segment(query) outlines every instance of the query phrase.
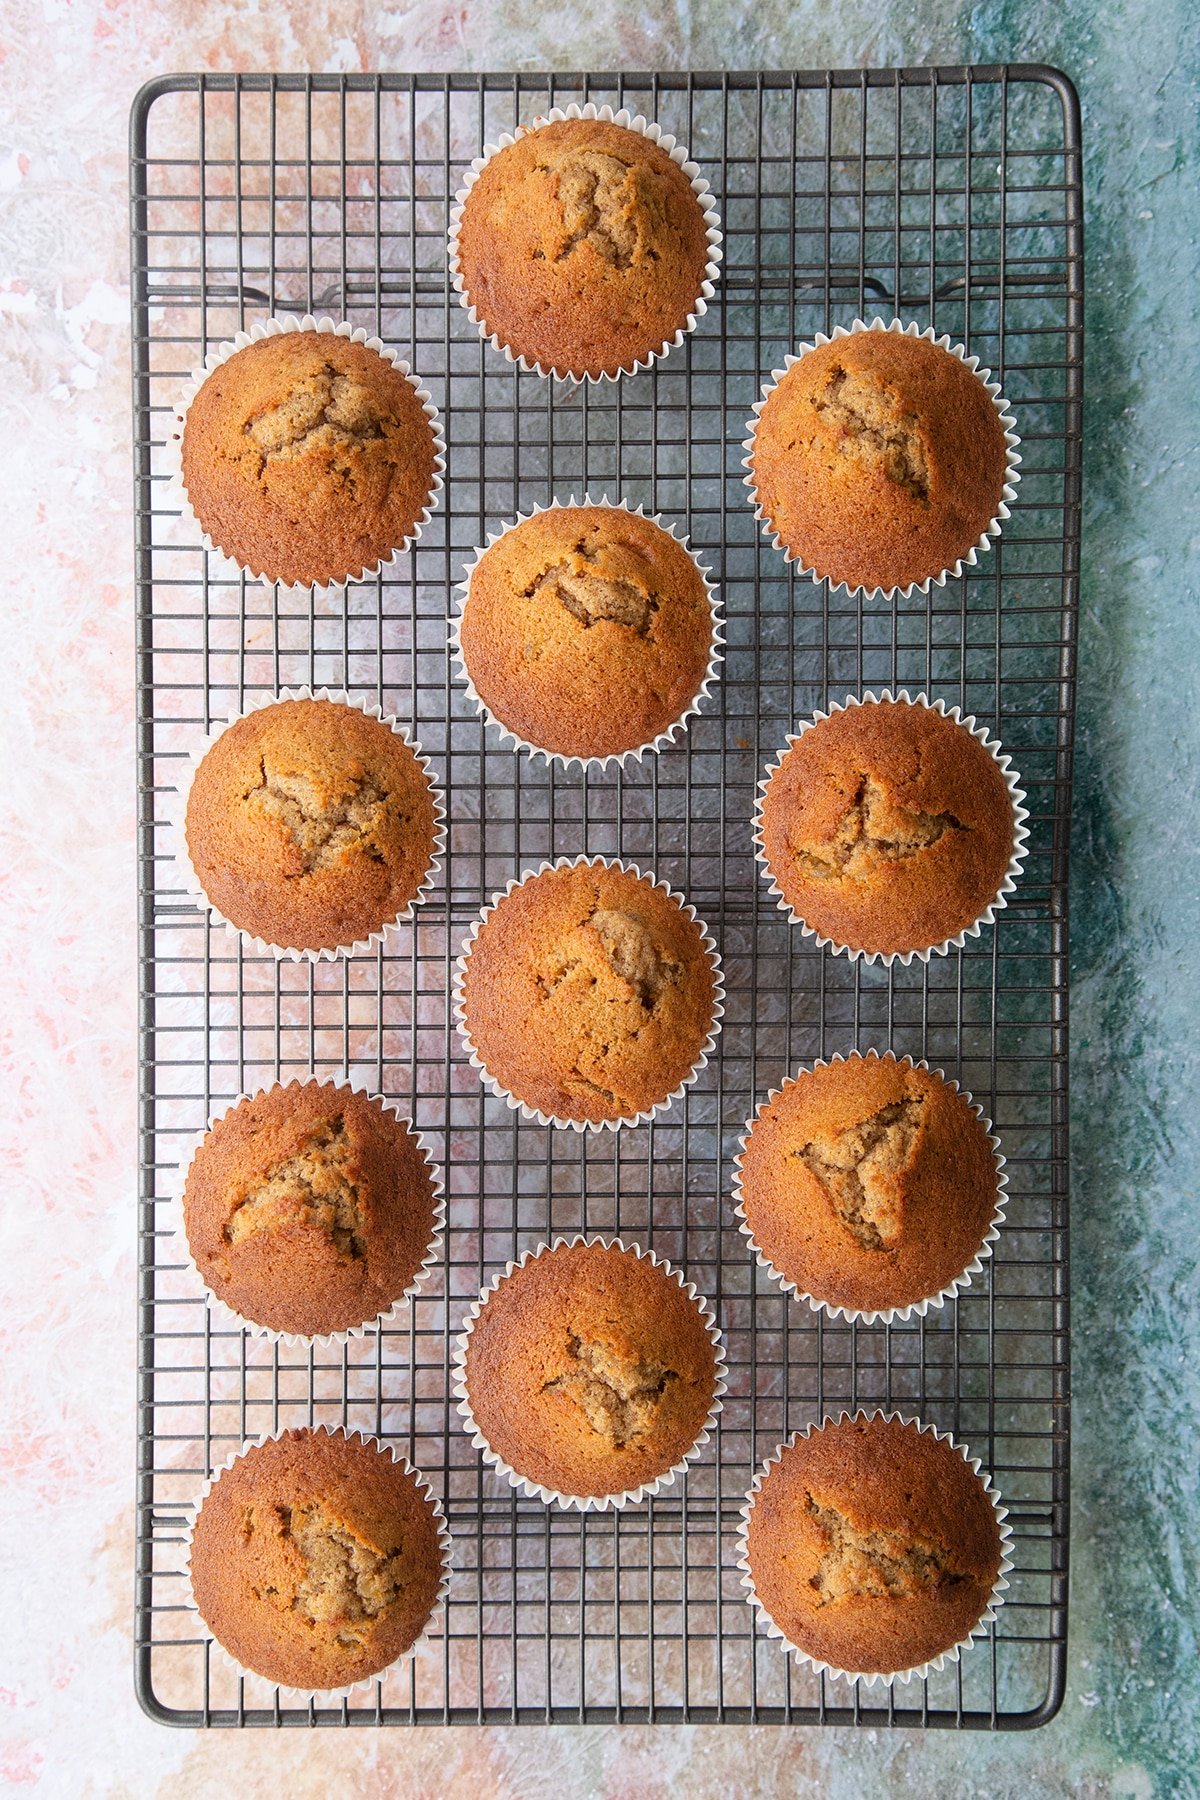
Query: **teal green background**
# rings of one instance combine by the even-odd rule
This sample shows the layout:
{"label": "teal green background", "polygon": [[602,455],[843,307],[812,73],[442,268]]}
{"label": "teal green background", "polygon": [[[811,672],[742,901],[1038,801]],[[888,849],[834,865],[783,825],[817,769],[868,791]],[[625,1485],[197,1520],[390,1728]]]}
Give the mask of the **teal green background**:
{"label": "teal green background", "polygon": [[[796,1792],[826,1792],[838,1800],[884,1792],[938,1796],[1187,1795],[1200,1793],[1200,1664],[1197,1653],[1200,1480],[1198,1476],[1198,1058],[1200,895],[1197,744],[1200,352],[1200,122],[1200,10],[1179,0],[1112,0],[1093,9],[1059,5],[847,0],[797,7],[782,0],[680,2],[617,28],[574,18],[565,56],[560,12],[524,35],[523,66],[726,68],[1033,61],[1061,66],[1079,87],[1084,117],[1087,311],[1083,573],[1072,886],[1072,1177],[1073,1469],[1071,1638],[1067,1697],[1058,1719],[1038,1733],[1003,1738],[827,1733],[828,1745],[807,1744]],[[752,1792],[787,1792],[786,1760],[763,1743],[777,1786]],[[492,52],[516,20],[515,6],[492,16]]]}
{"label": "teal green background", "polygon": [[[6,709],[0,717],[4,922],[25,932],[4,962],[7,1158],[3,1211],[5,1425],[0,1536],[11,1652],[0,1675],[0,1785],[79,1800],[323,1800],[346,1793],[367,1800],[834,1800],[1047,1800],[1200,1795],[1198,1304],[1200,821],[1197,816],[1198,518],[1200,3],[1184,0],[658,0],[213,0],[0,0],[0,326],[7,332],[0,451],[9,570]],[[149,75],[182,69],[819,68],[1010,60],[1060,65],[1080,87],[1084,118],[1087,255],[1086,474],[1073,884],[1073,1283],[1074,1415],[1071,1639],[1067,1693],[1061,1715],[1041,1732],[992,1736],[732,1727],[170,1733],[138,1715],[131,1680],[134,1379],[133,675],[127,311],[127,105]]]}

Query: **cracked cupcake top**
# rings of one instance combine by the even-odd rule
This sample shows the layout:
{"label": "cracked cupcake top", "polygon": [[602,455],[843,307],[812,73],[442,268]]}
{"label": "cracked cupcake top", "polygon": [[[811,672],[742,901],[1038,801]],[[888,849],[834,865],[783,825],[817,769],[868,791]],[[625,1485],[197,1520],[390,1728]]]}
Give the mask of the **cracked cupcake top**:
{"label": "cracked cupcake top", "polygon": [[646,518],[612,507],[557,507],[522,522],[497,539],[473,569],[461,629],[464,662],[472,683],[494,716],[515,735],[549,752],[586,758],[621,753],[651,742],[692,704],[703,682],[713,641],[712,611],[702,578],[691,556],[670,533]]}
{"label": "cracked cupcake top", "polygon": [[234,560],[270,580],[320,584],[362,573],[408,541],[433,492],[436,451],[434,430],[410,381],[377,351],[330,332],[296,331],[262,338],[239,350],[209,374],[186,412],[182,444],[183,478],[192,510],[213,542]]}
{"label": "cracked cupcake top", "polygon": [[602,1121],[631,1118],[667,1099],[694,1069],[713,1023],[715,978],[700,928],[669,893],[632,873],[595,862],[543,870],[502,898],[485,920],[469,950],[462,986],[465,1029],[489,1075],[527,1106],[562,1120]]}
{"label": "cracked cupcake top", "polygon": [[408,743],[388,726],[353,707],[325,700],[284,700],[236,720],[209,748],[196,771],[186,806],[186,838],[194,870],[211,902],[237,927],[276,945],[303,950],[330,949],[358,941],[401,915],[417,896],[433,860],[436,818],[430,779]]}
{"label": "cracked cupcake top", "polygon": [[552,1490],[583,1498],[622,1493],[662,1476],[683,1459],[704,1426],[716,1386],[716,1356],[702,1313],[674,1277],[630,1251],[601,1244],[560,1244],[510,1273],[489,1296],[468,1338],[465,1374],[468,1398],[477,1426],[494,1451],[520,1475]]}
{"label": "cracked cupcake top", "polygon": [[750,460],[758,502],[788,551],[823,578],[869,589],[903,587],[934,577],[963,558],[994,519],[1003,496],[1007,464],[1005,429],[983,382],[959,358],[929,340],[886,331],[865,331],[843,337],[803,353],[769,394],[757,423]]}
{"label": "cracked cupcake top", "polygon": [[440,1585],[442,1561],[434,1509],[413,1478],[380,1447],[362,1440],[298,1428],[246,1451],[217,1480],[199,1511],[191,1554],[192,1586],[199,1611],[218,1642],[243,1666],[284,1685],[318,1690],[341,1687],[379,1672],[410,1648],[428,1623]]}
{"label": "cracked cupcake top", "polygon": [[271,1329],[303,1336],[322,1335],[361,1326],[398,1301],[419,1272],[435,1232],[436,1202],[433,1178],[416,1136],[390,1110],[349,1087],[305,1082],[278,1088],[242,1101],[213,1125],[191,1161],[183,1200],[185,1228],[196,1267],[211,1290],[241,1316]]}
{"label": "cracked cupcake top", "polygon": [[488,159],[464,202],[458,240],[458,260],[467,298],[486,328],[514,353],[562,376],[612,375],[661,350],[686,323],[699,298],[709,254],[704,213],[688,178],[666,152],[643,133],[595,119],[570,119],[530,131]]}
{"label": "cracked cupcake top", "polygon": [[1001,890],[1014,847],[1015,823],[1010,792],[994,756],[966,727],[924,706],[902,701],[881,701],[837,711],[797,737],[772,775],[761,803],[761,834],[767,865],[790,908],[818,934],[853,949],[886,954],[933,948],[971,925]]}
{"label": "cracked cupcake top", "polygon": [[741,1166],[742,1204],[753,1240],[772,1267],[805,1296],[868,1313],[902,1307],[939,1293],[971,1262],[984,1244],[996,1207],[999,1186],[994,1152],[984,1125],[962,1095],[930,1071],[903,1064],[891,1055],[847,1059],[800,1072],[760,1111],[750,1128]]}
{"label": "cracked cupcake top", "polygon": [[855,1417],[825,1424],[789,1447],[768,1473],[751,1509],[747,1538],[748,1558],[756,1596],[788,1641],[813,1658],[852,1673],[894,1673],[922,1665],[964,1640],[986,1611],[1002,1560],[1001,1530],[983,1482],[953,1446],[896,1419]]}

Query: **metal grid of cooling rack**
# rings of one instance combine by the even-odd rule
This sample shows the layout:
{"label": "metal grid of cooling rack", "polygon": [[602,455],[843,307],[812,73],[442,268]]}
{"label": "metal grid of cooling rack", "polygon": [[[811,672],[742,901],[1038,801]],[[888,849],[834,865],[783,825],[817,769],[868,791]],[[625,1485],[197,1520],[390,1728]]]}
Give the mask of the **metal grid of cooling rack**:
{"label": "metal grid of cooling rack", "polygon": [[[135,456],[137,526],[142,1014],[138,1693],[154,1717],[182,1725],[612,1720],[814,1722],[1022,1727],[1050,1718],[1063,1693],[1067,1548],[1067,864],[1079,519],[1082,278],[1079,116],[1070,82],[1045,68],[956,69],[766,75],[182,76],[154,81],[137,99],[132,122]],[[445,503],[413,553],[336,601],[299,606],[217,572],[165,507],[163,442],[172,398],[208,347],[273,309],[343,313],[403,349],[442,408],[449,443]],[[743,427],[762,380],[795,342],[865,310],[896,311],[964,339],[1001,376],[1023,436],[1024,477],[1013,521],[980,567],[925,600],[862,604],[792,577],[757,529],[740,480]],[[989,1637],[939,1677],[883,1696],[798,1672],[754,1627],[733,1562],[737,1512],[756,1466],[786,1433],[827,1410],[877,1402],[909,1408],[966,1441],[998,1482],[1016,1523],[1013,1591]],[[684,140],[713,184],[727,252],[717,301],[683,349],[634,379],[581,389],[514,372],[481,343],[446,287],[447,203],[478,147],[550,104],[589,98],[646,113]],[[233,1095],[282,1075],[349,1068],[408,1103],[445,1167],[449,1206],[448,1255],[403,1325],[336,1356],[298,1354],[211,1327],[166,1232],[166,1197],[184,1146]],[[254,957],[211,928],[185,895],[165,847],[164,810],[189,745],[250,697],[299,682],[351,688],[414,726],[447,793],[449,871],[390,953],[313,968]],[[471,549],[519,508],[589,490],[636,500],[680,523],[716,570],[729,626],[720,688],[680,744],[623,776],[567,777],[510,754],[477,720],[450,673],[446,626],[451,590]],[[447,1346],[469,1301],[502,1264],[543,1239],[581,1229],[646,1242],[683,1267],[719,1310],[730,1353],[730,1391],[715,1442],[686,1479],[646,1506],[582,1519],[518,1498],[481,1466],[451,1411]],[[783,921],[754,870],[750,830],[755,781],[794,720],[831,700],[883,683],[926,690],[977,715],[1013,754],[1030,797],[1032,849],[1017,895],[994,927],[950,957],[884,972],[820,953]],[[586,1138],[532,1127],[485,1094],[457,1045],[448,1008],[452,961],[474,913],[511,875],[550,856],[616,852],[653,869],[693,901],[722,944],[729,1008],[716,1055],[685,1101],[650,1128]],[[871,1045],[926,1057],[971,1089],[998,1126],[1011,1178],[1008,1220],[992,1260],[957,1305],[888,1331],[830,1324],[786,1299],[753,1267],[731,1213],[731,1157],[751,1106],[805,1059]],[[457,1562],[445,1627],[412,1667],[383,1679],[368,1702],[315,1710],[284,1707],[267,1683],[229,1678],[199,1639],[177,1570],[183,1506],[245,1436],[303,1422],[345,1422],[397,1441],[444,1497]]]}

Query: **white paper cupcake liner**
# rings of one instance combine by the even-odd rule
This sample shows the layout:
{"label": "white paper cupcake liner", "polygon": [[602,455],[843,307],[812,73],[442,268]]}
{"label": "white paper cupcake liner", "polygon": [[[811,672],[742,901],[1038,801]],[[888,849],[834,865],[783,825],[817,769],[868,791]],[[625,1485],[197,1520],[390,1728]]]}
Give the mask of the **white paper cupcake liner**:
{"label": "white paper cupcake liner", "polygon": [[[924,692],[911,696],[907,690],[884,689],[877,693],[871,691],[830,704],[826,711],[818,711],[787,737],[784,747],[759,780],[753,827],[755,858],[781,911],[818,945],[850,959],[888,967],[897,962],[904,966],[963,948],[968,937],[976,937],[1006,906],[1027,855],[1028,815],[1018,773],[1011,765],[1011,758],[983,727],[977,725],[974,715],[964,715],[959,707],[947,707],[943,700],[931,702]],[[809,731],[838,712],[857,707],[892,701],[922,706],[962,726],[992,755],[1004,778],[1013,809],[1014,837],[1012,853],[1002,882],[996,894],[970,925],[936,945],[889,953],[852,948],[818,932],[788,903],[767,861],[763,839],[763,805],[768,786],[794,744]]]}
{"label": "white paper cupcake liner", "polygon": [[[722,258],[720,221],[707,180],[680,143],[657,124],[623,109],[615,114],[610,105],[572,103],[565,108],[554,107],[545,115],[500,136],[496,144],[488,144],[472,162],[450,210],[448,253],[453,288],[480,336],[513,365],[526,372],[570,383],[612,381],[645,369],[680,345],[705,313],[714,293]],[[694,307],[683,326],[659,348],[609,374],[578,376],[541,365],[512,350],[490,329],[468,297],[458,254],[459,234],[465,202],[487,161],[522,137],[552,124],[571,119],[593,119],[637,132],[656,143],[677,164],[688,179],[703,212],[709,255]]]}
{"label": "white paper cupcake liner", "polygon": [[[697,714],[708,696],[724,658],[724,618],[716,588],[709,578],[711,571],[691,548],[688,538],[658,514],[647,513],[642,505],[630,506],[626,501],[611,501],[605,495],[596,500],[586,493],[581,500],[552,501],[547,505],[537,505],[504,524],[498,532],[488,534],[486,545],[476,549],[457,590],[461,597],[458,611],[451,619],[451,648],[458,675],[479,716],[497,729],[503,742],[510,743],[516,752],[527,751],[531,756],[569,769],[576,764],[581,771],[606,769],[612,763],[622,768],[629,762],[640,763],[648,753],[656,753],[684,732],[688,720]],[[462,648],[461,629],[469,598],[471,578],[483,557],[501,538],[539,514],[579,507],[599,508],[624,512],[644,518],[663,529],[683,547],[701,577],[710,610],[712,641],[706,671],[694,697],[680,715],[651,740],[628,750],[601,756],[585,757],[547,750],[512,731],[484,702],[471,679]]]}
{"label": "white paper cupcake liner", "polygon": [[[445,1190],[441,1172],[427,1141],[396,1100],[374,1092],[363,1077],[342,1072],[327,1078],[313,1074],[244,1091],[220,1109],[210,1113],[206,1127],[184,1146],[174,1177],[168,1182],[164,1223],[174,1235],[176,1250],[199,1296],[205,1299],[213,1331],[244,1331],[292,1351],[335,1352],[350,1343],[392,1327],[402,1316],[443,1253],[446,1218]],[[185,1226],[184,1195],[194,1158],[213,1127],[236,1111],[241,1105],[275,1092],[312,1086],[334,1090],[349,1088],[391,1114],[406,1127],[419,1148],[431,1180],[434,1201],[433,1226],[425,1256],[407,1287],[395,1301],[358,1325],[322,1335],[282,1332],[252,1319],[225,1303],[206,1283],[192,1253]]]}
{"label": "white paper cupcake liner", "polygon": [[367,1690],[416,1656],[433,1634],[443,1616],[452,1573],[452,1540],[442,1507],[426,1477],[402,1454],[382,1440],[367,1433],[322,1424],[307,1428],[318,1434],[360,1439],[384,1452],[414,1478],[419,1490],[431,1505],[436,1521],[442,1569],[441,1578],[427,1624],[412,1645],[378,1672],[337,1688],[298,1688],[274,1682],[238,1661],[211,1631],[196,1605],[191,1576],[191,1554],[195,1528],[202,1506],[221,1476],[250,1451],[284,1435],[287,1426],[246,1440],[204,1484],[196,1500],[186,1509],[180,1571],[186,1582],[185,1608],[195,1616],[200,1636],[212,1646],[212,1652],[233,1676],[263,1681],[286,1705],[331,1707]]}
{"label": "white paper cupcake liner", "polygon": [[905,1305],[873,1310],[857,1309],[813,1296],[776,1267],[755,1239],[744,1209],[742,1183],[743,1158],[751,1134],[759,1118],[784,1091],[793,1086],[802,1074],[843,1062],[886,1060],[873,1048],[864,1054],[855,1051],[812,1062],[772,1090],[746,1123],[734,1162],[734,1214],[758,1265],[788,1294],[806,1303],[813,1312],[823,1312],[829,1319],[879,1327],[925,1317],[930,1309],[942,1307],[971,1284],[991,1255],[1006,1214],[1008,1178],[998,1136],[994,1134],[991,1122],[969,1092],[926,1061],[907,1056],[892,1059],[900,1066],[921,1069],[935,1076],[962,1099],[981,1124],[991,1146],[996,1175],[996,1200],[988,1231],[975,1256],[949,1283],[930,1295]]}
{"label": "white paper cupcake liner", "polygon": [[[847,327],[835,326],[831,334],[818,333],[812,342],[801,344],[796,352],[787,355],[781,368],[773,370],[747,423],[742,466],[749,470],[744,480],[753,501],[755,515],[772,544],[799,573],[819,583],[828,579],[830,592],[883,600],[929,593],[931,586],[944,587],[949,578],[961,576],[964,568],[976,566],[980,552],[988,549],[1009,517],[1019,481],[1021,459],[1015,418],[998,382],[991,381],[991,370],[980,367],[979,358],[930,326],[921,331],[915,322],[889,321],[876,317],[868,322],[857,318]],[[840,338],[871,331],[886,331],[925,339],[958,358],[984,384],[1004,429],[1007,451],[1005,480],[998,509],[983,533],[962,559],[920,582],[884,588],[838,581],[821,573],[787,548],[759,499],[752,463],[758,424],[767,400],[788,371],[807,353]]]}
{"label": "white paper cupcake liner", "polygon": [[[173,420],[165,442],[168,478],[166,504],[178,507],[186,525],[230,577],[243,576],[277,591],[280,596],[302,601],[313,594],[334,595],[393,566],[402,554],[414,546],[439,502],[446,463],[446,445],[439,415],[430,395],[404,358],[360,327],[322,317],[277,314],[260,321],[209,351],[203,364],[192,372],[175,406]],[[435,457],[429,497],[409,536],[380,560],[325,583],[287,583],[275,580],[266,572],[239,562],[211,538],[194,511],[185,484],[182,465],[182,442],[187,410],[210,373],[239,351],[264,338],[298,331],[326,333],[347,338],[374,351],[403,374],[415,392],[433,431]]]}
{"label": "white paper cupcake liner", "polygon": [[[429,759],[407,728],[378,706],[356,698],[342,690],[302,687],[285,688],[250,700],[242,710],[212,728],[203,741],[189,754],[188,763],[174,797],[165,803],[166,839],[182,874],[186,891],[217,925],[223,926],[233,942],[240,942],[256,954],[283,960],[315,962],[375,953],[400,926],[410,921],[433,887],[445,856],[446,836],[444,797],[435,780]],[[387,726],[410,747],[429,780],[434,812],[434,840],[430,862],[416,894],[399,914],[361,939],[345,945],[307,949],[273,944],[233,924],[210,900],[193,865],[186,839],[186,812],[192,784],[202,759],[219,738],[241,719],[281,701],[325,700],[355,709]]]}
{"label": "white paper cupcake liner", "polygon": [[[453,1015],[472,1067],[479,1072],[484,1087],[527,1120],[546,1126],[553,1125],[581,1132],[624,1129],[643,1125],[670,1108],[699,1077],[714,1049],[724,1011],[724,988],[717,945],[695,909],[675,889],[633,864],[612,857],[580,855],[574,858],[560,857],[554,862],[543,861],[537,868],[510,880],[503,891],[496,893],[471,926],[461,954],[456,960],[453,988]],[[504,899],[526,883],[551,870],[577,867],[585,864],[621,871],[665,892],[698,927],[714,981],[712,1026],[688,1075],[669,1095],[648,1109],[626,1118],[595,1120],[565,1119],[540,1111],[515,1096],[490,1073],[475,1046],[465,1020],[463,985],[472,949],[480,930]]]}
{"label": "white paper cupcake liner", "polygon": [[[1010,1586],[1006,1578],[1013,1566],[1008,1550],[1013,1533],[1007,1521],[1008,1511],[992,1481],[982,1474],[981,1461],[951,1436],[907,1413],[860,1409],[853,1415],[843,1411],[835,1417],[830,1415],[791,1435],[785,1443],[779,1445],[758,1471],[740,1513],[737,1566],[741,1572],[747,1600],[765,1626],[767,1637],[779,1640],[783,1650],[820,1675],[869,1687],[921,1680],[960,1660],[961,1655],[975,1639],[983,1636],[994,1621]],[[749,1519],[757,1496],[771,1469],[796,1442],[827,1426],[853,1420],[862,1419],[896,1420],[951,1446],[978,1477],[994,1509],[1000,1536],[1001,1559],[998,1574],[985,1610],[965,1638],[927,1662],[892,1673],[847,1671],[809,1655],[789,1640],[758,1597],[749,1564],[748,1545]]]}
{"label": "white paper cupcake liner", "polygon": [[[559,1237],[551,1244],[544,1242],[515,1261],[511,1259],[474,1302],[455,1341],[452,1388],[465,1429],[484,1461],[526,1497],[580,1513],[621,1510],[656,1495],[684,1474],[710,1440],[727,1389],[725,1345],[712,1308],[680,1270],[649,1249],[614,1238],[589,1238],[579,1234],[570,1239]],[[466,1356],[473,1328],[490,1297],[510,1275],[537,1258],[561,1249],[590,1244],[631,1254],[657,1268],[678,1283],[702,1317],[716,1356],[713,1401],[701,1430],[684,1456],[665,1473],[635,1488],[604,1496],[575,1496],[553,1489],[515,1471],[491,1446],[478,1425],[470,1405],[466,1382]]]}

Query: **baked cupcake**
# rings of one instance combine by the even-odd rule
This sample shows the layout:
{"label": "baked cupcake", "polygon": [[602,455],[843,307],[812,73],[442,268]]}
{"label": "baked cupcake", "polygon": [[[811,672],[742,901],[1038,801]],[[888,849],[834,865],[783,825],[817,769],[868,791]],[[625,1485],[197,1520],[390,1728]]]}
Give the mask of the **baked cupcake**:
{"label": "baked cupcake", "polygon": [[485,1456],[515,1483],[546,1500],[583,1508],[637,1501],[679,1470],[702,1443],[723,1383],[720,1343],[712,1316],[670,1267],[623,1244],[577,1241],[539,1250],[503,1275],[477,1304],[458,1345],[460,1409]]}
{"label": "baked cupcake", "polygon": [[185,408],[180,449],[182,481],[191,510],[211,543],[253,575],[288,584],[321,585],[342,582],[373,570],[408,543],[429,512],[443,466],[432,406],[406,370],[363,332],[290,328],[283,321],[212,365]]}
{"label": "baked cupcake", "polygon": [[353,705],[321,697],[284,698],[237,718],[212,741],[195,769],[187,796],[184,826],[187,851],[196,880],[211,906],[237,929],[276,948],[311,954],[345,950],[405,916],[418,899],[434,867],[441,836],[441,811],[426,764],[399,729]]}
{"label": "baked cupcake", "polygon": [[456,287],[484,335],[526,368],[562,377],[597,379],[631,371],[679,341],[704,311],[718,263],[716,216],[708,207],[708,187],[671,138],[640,121],[589,106],[522,129],[498,148],[487,148],[457,200],[449,248]]}
{"label": "baked cupcake", "polygon": [[183,1195],[184,1226],[192,1259],[210,1292],[240,1318],[275,1332],[308,1338],[357,1329],[385,1313],[410,1292],[435,1248],[442,1218],[438,1187],[424,1150],[411,1127],[381,1102],[348,1087],[312,1081],[277,1087],[241,1101],[213,1124],[191,1160]]}
{"label": "baked cupcake", "polygon": [[969,1280],[995,1236],[1002,1179],[993,1140],[980,1114],[956,1086],[923,1065],[873,1053],[816,1065],[790,1080],[757,1111],[738,1160],[739,1212],[756,1255],[789,1290],[831,1309],[871,1318],[920,1306]]}
{"label": "baked cupcake", "polygon": [[742,1568],[751,1600],[785,1644],[821,1670],[873,1679],[906,1678],[957,1653],[996,1612],[1006,1563],[1001,1522],[1004,1515],[974,1464],[950,1441],[912,1420],[862,1413],[827,1423],[789,1441],[766,1466],[744,1512]]}
{"label": "baked cupcake", "polygon": [[449,1543],[437,1505],[416,1473],[375,1441],[322,1430],[294,1429],[249,1447],[220,1474],[199,1508],[191,1538],[190,1575],[195,1604],[212,1636],[240,1666],[283,1686],[310,1691],[340,1689],[376,1675],[416,1646],[428,1626],[446,1581]]}
{"label": "baked cupcake", "polygon": [[654,744],[694,710],[714,665],[717,633],[705,575],[681,542],[655,521],[621,506],[553,506],[509,527],[483,551],[470,571],[458,634],[463,668],[474,693],[496,722],[516,740],[563,760],[619,758]]}
{"label": "baked cupcake", "polygon": [[582,859],[544,867],[515,884],[485,913],[459,964],[457,1017],[473,1061],[494,1090],[546,1122],[598,1127],[638,1120],[668,1102],[704,1066],[721,1010],[716,955],[693,911],[665,887],[621,863]]}
{"label": "baked cupcake", "polygon": [[875,324],[804,347],[768,389],[752,423],[746,467],[758,514],[784,550],[812,576],[855,590],[907,590],[960,571],[999,532],[1017,477],[1013,419],[977,361],[951,350],[948,340]]}
{"label": "baked cupcake", "polygon": [[762,786],[755,836],[774,889],[795,920],[824,942],[857,955],[910,958],[944,951],[989,920],[1011,890],[1025,837],[1023,799],[1008,760],[973,722],[905,694],[868,695],[801,727]]}

